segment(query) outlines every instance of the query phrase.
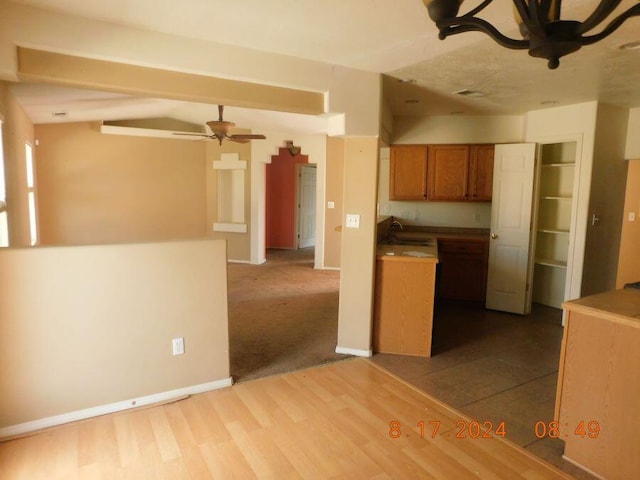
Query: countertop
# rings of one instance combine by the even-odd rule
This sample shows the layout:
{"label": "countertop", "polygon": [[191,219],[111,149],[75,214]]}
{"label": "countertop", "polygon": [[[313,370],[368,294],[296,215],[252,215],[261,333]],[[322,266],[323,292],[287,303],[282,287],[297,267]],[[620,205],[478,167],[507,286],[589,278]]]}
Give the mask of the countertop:
{"label": "countertop", "polygon": [[431,263],[436,263],[438,262],[436,241],[434,241],[432,246],[407,245],[391,244],[378,244],[376,254],[378,260],[391,261],[415,261]]}
{"label": "countertop", "polygon": [[611,291],[585,297],[571,301],[566,302],[562,305],[564,309],[589,315],[595,314],[602,318],[635,327],[640,329],[640,289],[634,289],[630,288]]}

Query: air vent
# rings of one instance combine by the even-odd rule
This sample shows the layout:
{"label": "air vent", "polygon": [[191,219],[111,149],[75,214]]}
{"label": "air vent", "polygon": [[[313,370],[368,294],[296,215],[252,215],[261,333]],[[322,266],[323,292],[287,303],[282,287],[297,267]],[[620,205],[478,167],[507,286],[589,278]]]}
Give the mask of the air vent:
{"label": "air vent", "polygon": [[453,92],[454,94],[466,97],[473,97],[471,98],[480,97],[484,97],[484,93],[483,93],[479,91],[467,89],[463,89],[458,91]]}
{"label": "air vent", "polygon": [[52,115],[54,117],[65,117],[69,114],[66,112],[53,112]]}

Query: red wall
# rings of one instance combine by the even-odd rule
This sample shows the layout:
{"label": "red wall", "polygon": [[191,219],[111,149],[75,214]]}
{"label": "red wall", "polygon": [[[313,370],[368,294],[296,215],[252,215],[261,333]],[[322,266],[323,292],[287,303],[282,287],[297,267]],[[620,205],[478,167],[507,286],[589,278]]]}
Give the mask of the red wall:
{"label": "red wall", "polygon": [[266,248],[281,248],[292,249],[296,247],[295,240],[296,184],[296,164],[308,164],[308,156],[300,154],[293,157],[287,148],[280,148],[278,155],[272,156],[271,163],[266,165]]}

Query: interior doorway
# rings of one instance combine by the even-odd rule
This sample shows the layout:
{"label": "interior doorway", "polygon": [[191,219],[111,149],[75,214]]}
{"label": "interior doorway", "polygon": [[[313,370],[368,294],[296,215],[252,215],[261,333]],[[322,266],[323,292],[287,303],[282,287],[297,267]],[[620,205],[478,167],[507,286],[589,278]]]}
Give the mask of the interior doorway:
{"label": "interior doorway", "polygon": [[308,164],[296,164],[297,172],[296,178],[297,201],[296,218],[297,248],[306,248],[315,246],[316,224],[316,166]]}
{"label": "interior doorway", "polygon": [[571,261],[572,255],[576,209],[574,192],[576,180],[576,157],[577,143],[573,141],[543,144],[540,147],[540,157],[537,180],[534,222],[535,231],[533,248],[535,253],[532,289],[532,302],[560,309],[566,298],[572,268]]}

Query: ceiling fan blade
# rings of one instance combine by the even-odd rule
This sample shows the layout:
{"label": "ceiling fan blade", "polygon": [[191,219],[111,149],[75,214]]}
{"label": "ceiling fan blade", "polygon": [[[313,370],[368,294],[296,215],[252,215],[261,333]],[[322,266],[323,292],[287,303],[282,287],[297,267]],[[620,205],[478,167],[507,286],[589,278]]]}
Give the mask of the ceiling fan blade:
{"label": "ceiling fan blade", "polygon": [[227,138],[232,139],[243,139],[247,140],[260,139],[266,139],[266,136],[261,134],[235,134],[227,137]]}
{"label": "ceiling fan blade", "polygon": [[196,136],[208,138],[210,138],[213,136],[202,133],[187,133],[173,132],[172,131],[173,135],[188,136]]}
{"label": "ceiling fan blade", "polygon": [[249,143],[250,139],[236,138],[233,136],[229,136],[225,138],[228,140],[237,143]]}

